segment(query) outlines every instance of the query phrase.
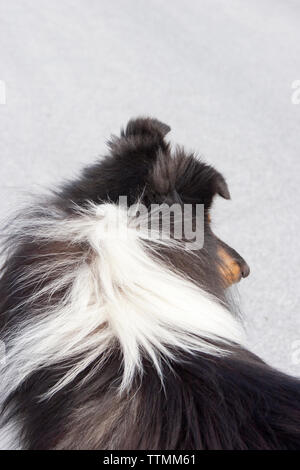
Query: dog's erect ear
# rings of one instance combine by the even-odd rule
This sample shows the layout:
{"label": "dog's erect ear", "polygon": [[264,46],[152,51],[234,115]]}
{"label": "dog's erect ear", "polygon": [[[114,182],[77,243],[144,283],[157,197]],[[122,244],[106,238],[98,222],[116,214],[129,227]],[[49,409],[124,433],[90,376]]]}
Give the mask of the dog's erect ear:
{"label": "dog's erect ear", "polygon": [[214,190],[215,194],[218,194],[225,199],[229,200],[231,198],[227,183],[226,182],[223,176],[218,172],[216,172],[214,179]]}
{"label": "dog's erect ear", "polygon": [[133,119],[128,122],[125,132],[123,130],[121,135],[126,137],[133,136],[141,136],[145,137],[146,136],[159,137],[160,139],[164,138],[167,133],[172,129],[166,124],[161,122],[156,119],[150,118],[144,118],[139,118]]}

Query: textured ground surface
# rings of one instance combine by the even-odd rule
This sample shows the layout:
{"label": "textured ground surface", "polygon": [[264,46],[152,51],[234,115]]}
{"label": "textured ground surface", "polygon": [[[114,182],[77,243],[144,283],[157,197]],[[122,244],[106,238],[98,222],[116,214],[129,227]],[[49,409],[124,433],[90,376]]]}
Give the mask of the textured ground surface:
{"label": "textured ground surface", "polygon": [[4,216],[22,200],[26,191],[36,191],[62,179],[74,175],[79,168],[104,151],[106,138],[134,115],[145,114],[156,116],[172,126],[171,139],[197,151],[226,175],[232,194],[232,202],[218,201],[215,210],[216,231],[246,257],[252,269],[251,277],[240,284],[240,295],[251,347],[271,363],[300,376],[300,360],[299,269],[300,261],[299,238],[300,106],[291,103],[292,82],[300,77],[300,3],[296,0],[281,1],[277,0],[127,0],[0,0],[0,79],[6,82],[7,103],[0,106],[0,217]]}

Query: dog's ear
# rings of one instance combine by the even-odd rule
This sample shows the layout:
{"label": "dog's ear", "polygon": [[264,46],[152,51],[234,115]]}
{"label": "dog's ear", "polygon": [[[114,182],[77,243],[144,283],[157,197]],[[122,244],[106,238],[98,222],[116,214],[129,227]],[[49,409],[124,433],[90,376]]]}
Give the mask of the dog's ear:
{"label": "dog's ear", "polygon": [[218,194],[225,199],[229,200],[231,197],[226,181],[222,175],[218,172],[216,171],[214,176],[214,180],[213,184],[214,186],[213,190],[215,194]]}
{"label": "dog's ear", "polygon": [[159,149],[163,151],[166,155],[169,151],[170,144],[164,140],[165,135],[171,130],[169,126],[156,119],[152,118],[139,117],[129,121],[125,129],[121,129],[120,137],[118,136],[112,135],[110,140],[107,143],[112,152],[113,155],[124,158],[128,157],[129,161],[138,158],[141,163],[141,161],[147,162],[145,161],[155,160]]}
{"label": "dog's ear", "polygon": [[145,137],[150,136],[156,138],[163,139],[168,132],[170,132],[171,129],[167,124],[163,123],[156,119],[152,118],[145,118],[141,117],[134,119],[130,120],[127,125],[126,130],[121,133],[122,137],[137,136]]}
{"label": "dog's ear", "polygon": [[230,193],[224,177],[215,168],[210,165],[208,165],[194,156],[194,154],[186,155],[182,149],[178,149],[175,158],[177,166],[176,181],[176,188],[183,199],[184,202],[202,202],[208,207],[210,207],[215,195],[218,194],[225,199],[230,199]]}

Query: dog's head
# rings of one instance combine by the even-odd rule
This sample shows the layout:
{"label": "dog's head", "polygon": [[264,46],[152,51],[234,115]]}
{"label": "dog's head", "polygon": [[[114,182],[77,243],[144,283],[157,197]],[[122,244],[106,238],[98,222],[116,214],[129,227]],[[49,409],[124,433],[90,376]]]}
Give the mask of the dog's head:
{"label": "dog's head", "polygon": [[192,207],[193,225],[197,222],[196,206],[201,205],[204,209],[201,213],[204,237],[202,246],[195,252],[176,250],[161,247],[162,258],[195,282],[219,297],[224,289],[249,274],[249,267],[243,258],[233,249],[218,238],[212,231],[210,212],[214,198],[218,195],[226,199],[231,199],[227,184],[223,176],[211,166],[201,161],[192,154],[187,153],[179,146],[173,153],[165,137],[170,130],[169,126],[155,119],[139,118],[130,121],[119,137],[113,136],[109,144],[111,152],[106,158],[86,171],[86,186],[82,179],[77,187],[73,184],[68,190],[67,196],[75,202],[88,195],[88,200],[118,202],[121,195],[126,197],[130,206],[138,200],[148,208],[154,205],[163,204],[169,206],[176,204]]}

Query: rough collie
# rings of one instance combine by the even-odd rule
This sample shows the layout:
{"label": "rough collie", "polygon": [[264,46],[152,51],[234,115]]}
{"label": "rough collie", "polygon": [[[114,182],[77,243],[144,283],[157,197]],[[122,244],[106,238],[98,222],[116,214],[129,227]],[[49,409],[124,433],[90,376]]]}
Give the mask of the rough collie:
{"label": "rough collie", "polygon": [[[3,353],[1,364],[1,448],[17,449],[300,449],[300,382],[274,369],[246,349],[242,326],[227,296],[227,286],[249,275],[249,269],[242,257],[213,234],[210,221],[210,208],[216,194],[228,200],[230,196],[224,177],[212,167],[180,148],[173,151],[166,139],[170,127],[154,119],[139,118],[130,121],[119,137],[111,137],[107,156],[85,169],[77,180],[67,183],[21,212],[8,224],[0,283],[0,328]],[[189,221],[194,229],[201,218],[203,235],[196,250],[186,235],[176,237],[177,215],[170,214],[169,236],[163,236],[163,212],[175,204],[179,207],[190,206]],[[149,216],[156,212],[158,222],[154,231],[149,230]],[[126,196],[127,208],[118,201]],[[203,209],[199,216],[196,209],[199,205]]]}

